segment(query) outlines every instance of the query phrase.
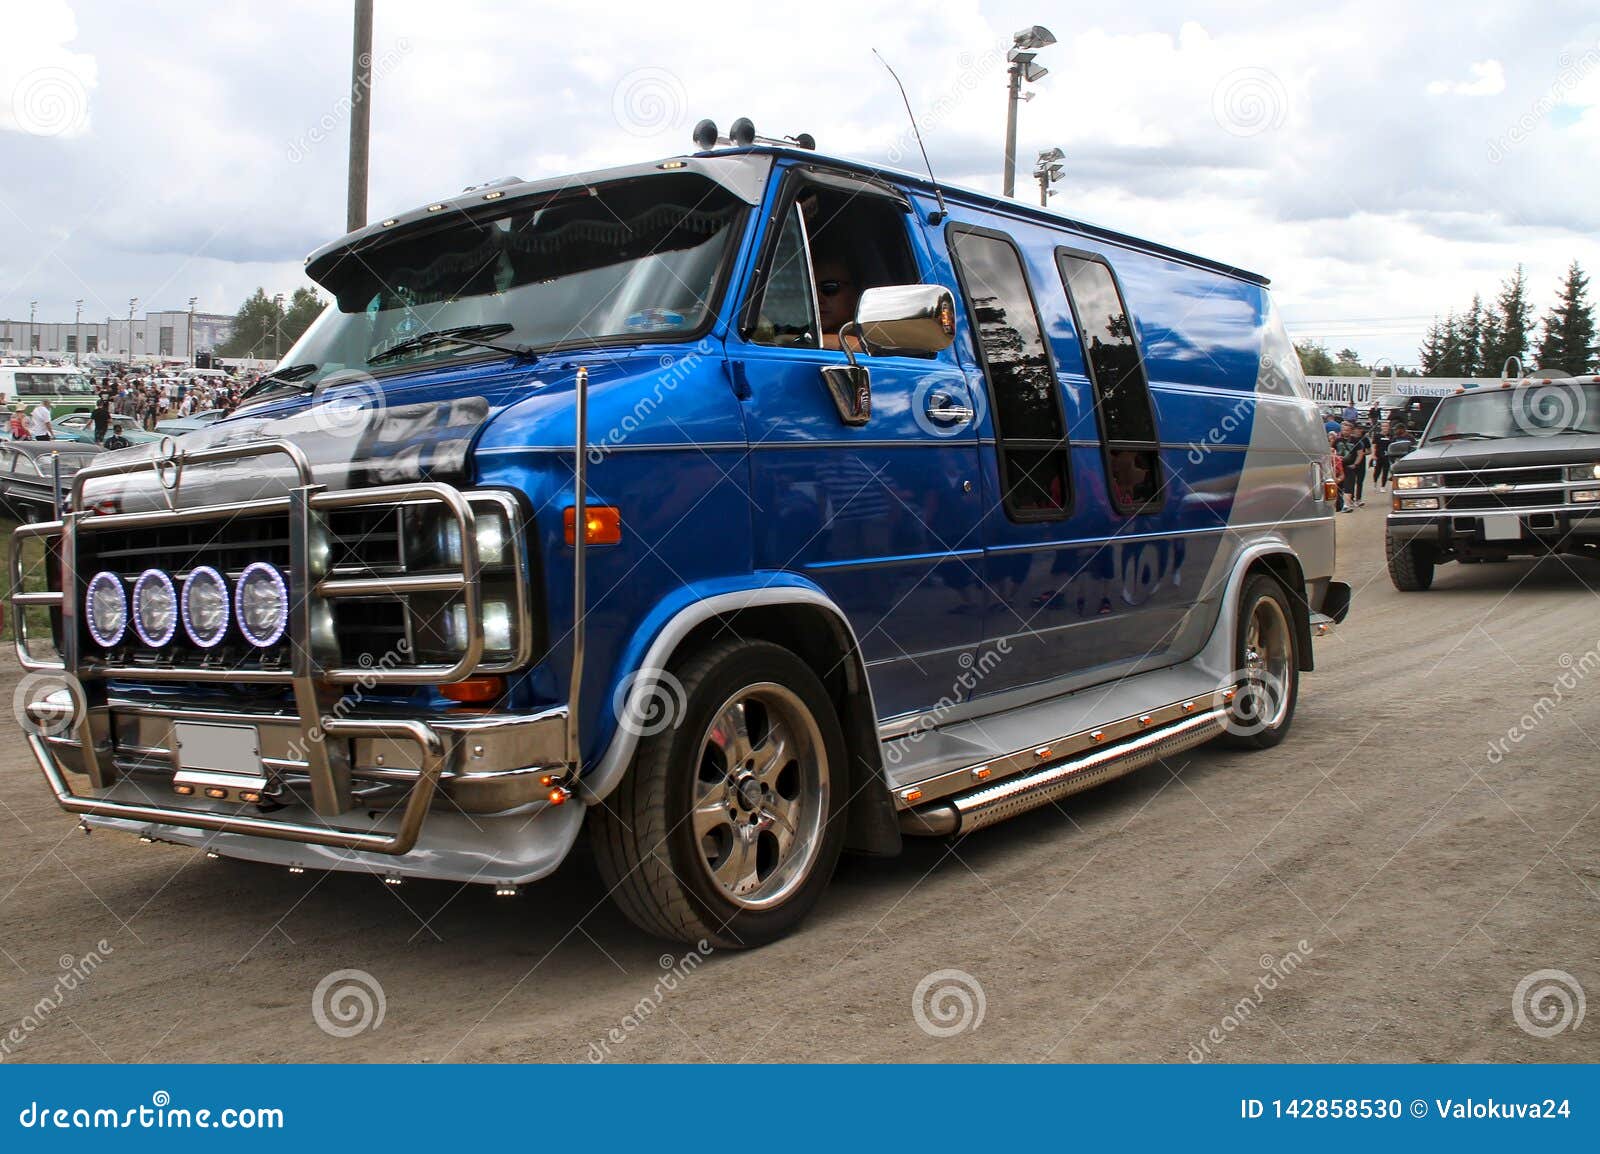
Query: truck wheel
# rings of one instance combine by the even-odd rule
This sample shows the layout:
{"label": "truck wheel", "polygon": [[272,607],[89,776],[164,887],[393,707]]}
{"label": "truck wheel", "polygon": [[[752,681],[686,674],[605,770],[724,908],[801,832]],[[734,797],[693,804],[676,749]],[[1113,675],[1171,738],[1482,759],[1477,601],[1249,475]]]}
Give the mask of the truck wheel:
{"label": "truck wheel", "polygon": [[1400,541],[1386,535],[1387,564],[1391,580],[1396,589],[1403,592],[1425,591],[1430,588],[1435,572],[1435,555],[1431,546],[1414,540]]}
{"label": "truck wheel", "polygon": [[617,790],[589,812],[590,834],[601,876],[625,915],[646,932],[691,943],[705,941],[719,948],[746,948],[771,942],[793,929],[816,903],[835,869],[844,841],[848,785],[844,736],[826,689],[807,664],[776,644],[741,640],[714,645],[672,672],[682,686],[682,715],[672,727],[642,737],[632,766]]}
{"label": "truck wheel", "polygon": [[1221,744],[1238,749],[1265,749],[1278,745],[1288,733],[1297,702],[1300,661],[1291,599],[1280,583],[1271,576],[1257,573],[1246,580],[1241,598],[1236,637],[1238,687],[1229,707],[1226,730],[1218,739]]}

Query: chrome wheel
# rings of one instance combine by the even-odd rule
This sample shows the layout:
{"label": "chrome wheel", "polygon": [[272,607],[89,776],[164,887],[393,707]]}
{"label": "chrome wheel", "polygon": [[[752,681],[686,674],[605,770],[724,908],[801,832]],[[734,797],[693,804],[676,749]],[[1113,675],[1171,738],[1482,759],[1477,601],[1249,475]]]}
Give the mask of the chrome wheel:
{"label": "chrome wheel", "polygon": [[749,685],[723,702],[699,744],[691,823],[702,866],[727,899],[742,907],[758,909],[777,905],[804,883],[819,855],[828,800],[829,776],[823,742],[817,723],[799,697],[783,686],[767,682]]}
{"label": "chrome wheel", "polygon": [[1282,724],[1290,706],[1290,680],[1293,675],[1293,642],[1290,623],[1276,598],[1263,596],[1257,599],[1251,611],[1244,637],[1243,668],[1246,684],[1242,696],[1249,700],[1245,708],[1253,715],[1247,720],[1258,729],[1272,729]]}

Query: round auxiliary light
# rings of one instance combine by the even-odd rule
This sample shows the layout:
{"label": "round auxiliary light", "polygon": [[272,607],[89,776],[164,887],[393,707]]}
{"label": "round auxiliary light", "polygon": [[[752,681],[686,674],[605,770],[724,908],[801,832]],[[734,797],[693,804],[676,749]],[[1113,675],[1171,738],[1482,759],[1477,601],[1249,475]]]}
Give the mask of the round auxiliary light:
{"label": "round auxiliary light", "polygon": [[132,614],[134,627],[141,640],[148,646],[156,648],[166,645],[174,636],[178,621],[178,597],[171,578],[159,569],[148,569],[136,580],[132,594]]}
{"label": "round auxiliary light", "polygon": [[278,641],[285,631],[288,618],[288,591],[282,575],[272,566],[264,562],[256,562],[246,567],[236,584],[234,594],[236,618],[243,634],[253,645],[264,648]]}
{"label": "round auxiliary light", "polygon": [[183,583],[181,594],[181,608],[184,627],[189,638],[200,648],[211,648],[218,644],[226,633],[229,622],[230,599],[226,581],[218,571],[208,566],[202,566],[193,570]]}
{"label": "round auxiliary light", "polygon": [[127,600],[122,581],[113,573],[101,571],[92,578],[87,587],[85,603],[85,619],[91,636],[101,647],[110,648],[121,640],[128,624]]}

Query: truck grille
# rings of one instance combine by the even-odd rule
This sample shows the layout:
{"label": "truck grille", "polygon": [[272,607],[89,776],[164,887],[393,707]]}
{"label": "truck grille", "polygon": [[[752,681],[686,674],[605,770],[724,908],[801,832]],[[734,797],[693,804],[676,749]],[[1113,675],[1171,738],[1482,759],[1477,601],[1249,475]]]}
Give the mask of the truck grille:
{"label": "truck grille", "polygon": [[1443,473],[1441,477],[1443,486],[1449,488],[1486,488],[1498,484],[1527,485],[1561,485],[1564,479],[1563,469],[1559,467],[1532,467],[1517,469],[1501,469],[1467,470]]}
{"label": "truck grille", "polygon": [[1484,510],[1515,509],[1563,505],[1567,493],[1561,488],[1544,489],[1508,491],[1504,492],[1451,494],[1445,497],[1445,507],[1454,510]]}

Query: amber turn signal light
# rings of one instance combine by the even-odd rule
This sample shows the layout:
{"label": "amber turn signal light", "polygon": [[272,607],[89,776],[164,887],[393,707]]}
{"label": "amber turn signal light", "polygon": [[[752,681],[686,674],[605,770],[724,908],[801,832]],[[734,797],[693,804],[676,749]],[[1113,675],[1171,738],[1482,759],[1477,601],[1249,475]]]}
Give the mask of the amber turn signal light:
{"label": "amber turn signal light", "polygon": [[[595,545],[619,544],[622,536],[619,509],[609,506],[588,506],[585,511],[585,543]],[[575,530],[576,510],[570,506],[564,512],[564,535],[567,545],[575,545]]]}
{"label": "amber turn signal light", "polygon": [[480,676],[440,685],[439,688],[442,695],[453,701],[470,704],[486,704],[495,702],[504,696],[506,690],[505,679],[499,676]]}
{"label": "amber turn signal light", "polygon": [[1338,483],[1334,480],[1325,480],[1323,483],[1323,500],[1331,502],[1338,500]]}

